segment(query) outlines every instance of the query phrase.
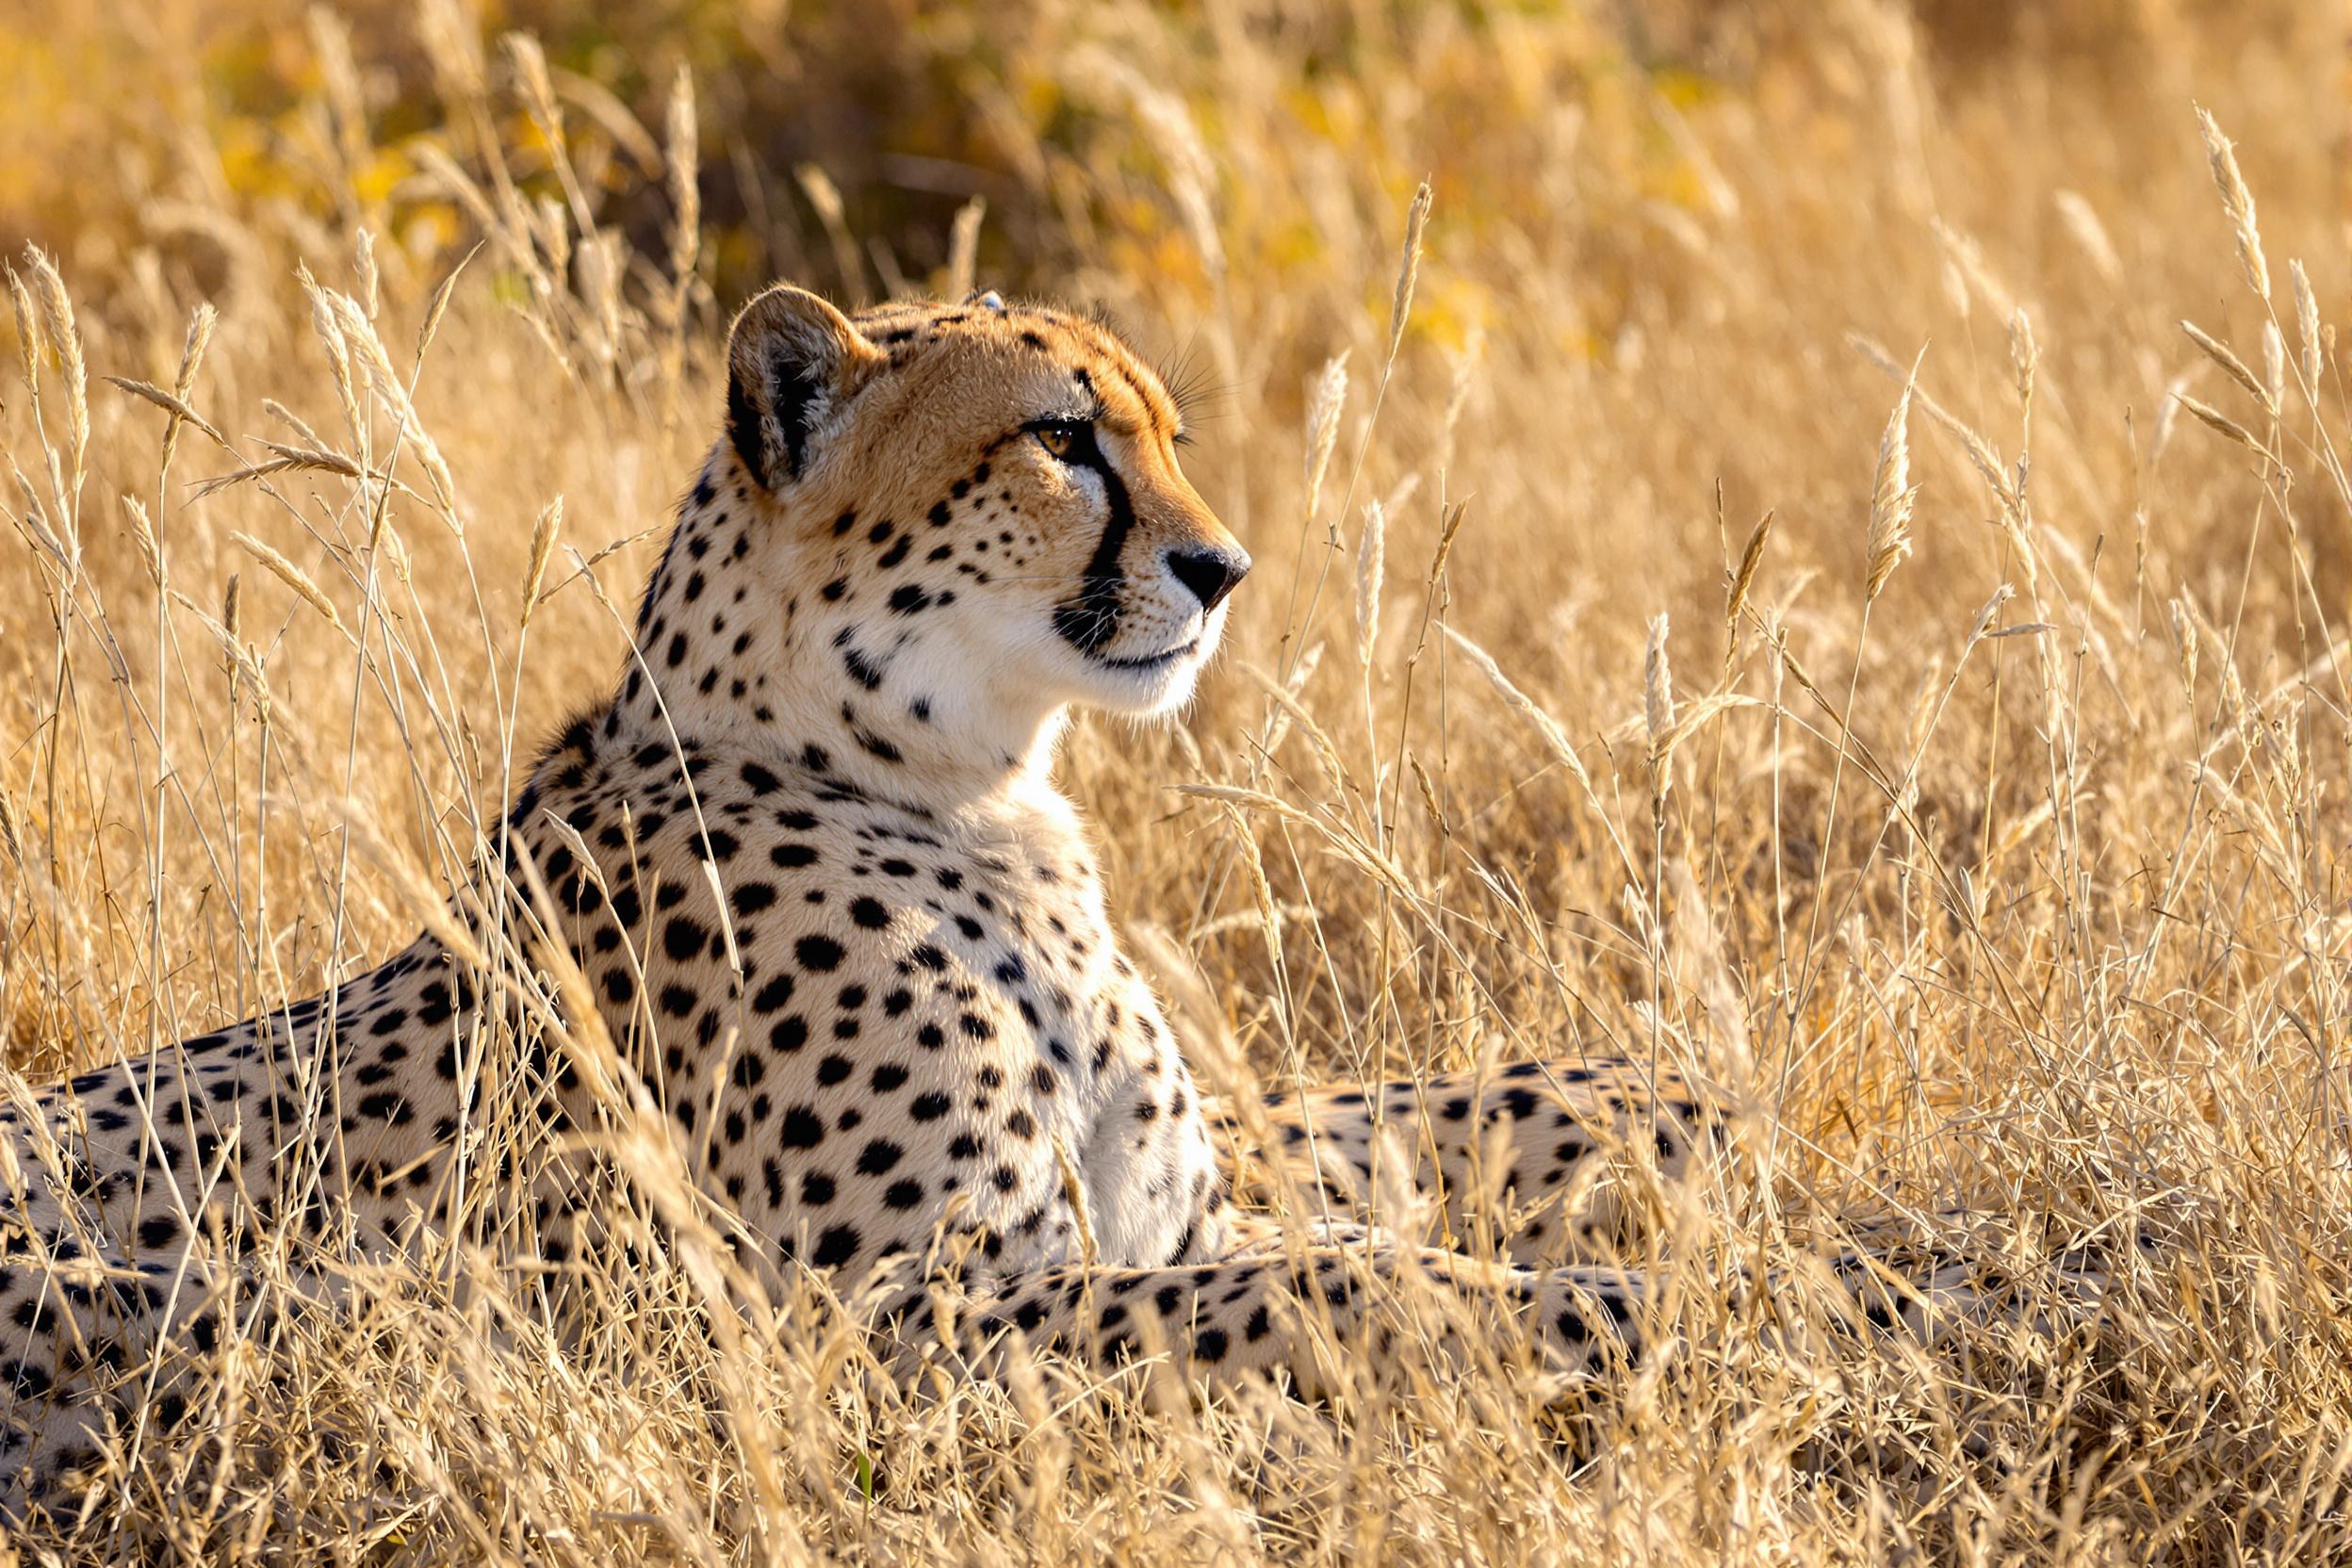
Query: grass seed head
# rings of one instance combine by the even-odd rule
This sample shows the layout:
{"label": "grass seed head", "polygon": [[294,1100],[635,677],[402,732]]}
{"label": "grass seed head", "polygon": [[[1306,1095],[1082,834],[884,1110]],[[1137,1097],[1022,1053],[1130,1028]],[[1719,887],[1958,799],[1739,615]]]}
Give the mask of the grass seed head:
{"label": "grass seed head", "polygon": [[1346,404],[1348,386],[1348,362],[1350,351],[1344,350],[1328,360],[1310,383],[1306,405],[1306,512],[1310,520],[1318,514],[1322,488],[1338,439],[1340,420]]}
{"label": "grass seed head", "polygon": [[274,547],[245,533],[232,531],[230,539],[287,586],[338,630],[344,629],[344,623],[334,604],[308,575]]}
{"label": "grass seed head", "polygon": [[2300,371],[2308,396],[2315,399],[2318,394],[2324,364],[2321,337],[2321,325],[2315,294],[2303,263],[2297,258],[2290,263],[2296,317]]}
{"label": "grass seed head", "polygon": [[1399,270],[1393,289],[1386,357],[1393,362],[1408,323],[1421,255],[1423,234],[1433,201],[1433,191],[1426,181],[1419,186],[1410,208]]}
{"label": "grass seed head", "polygon": [[559,495],[543,509],[534,525],[523,586],[520,623],[527,627],[539,600],[547,567],[561,531],[564,507],[564,498]]}
{"label": "grass seed head", "polygon": [[1378,638],[1384,569],[1386,518],[1384,506],[1377,498],[1366,504],[1364,529],[1357,553],[1355,609],[1356,640],[1360,662],[1369,668]]}
{"label": "grass seed head", "polygon": [[2210,171],[2230,225],[2242,270],[2249,287],[2266,303],[2271,298],[2269,273],[2261,240],[2253,198],[2239,169],[2232,142],[2221,130],[2214,117],[2200,106],[2196,110],[2207,154]]}
{"label": "grass seed head", "polygon": [[1866,602],[1876,601],[1896,566],[1913,550],[1911,523],[1918,489],[1909,480],[1908,417],[1916,382],[1916,365],[1881,435],[1866,538]]}

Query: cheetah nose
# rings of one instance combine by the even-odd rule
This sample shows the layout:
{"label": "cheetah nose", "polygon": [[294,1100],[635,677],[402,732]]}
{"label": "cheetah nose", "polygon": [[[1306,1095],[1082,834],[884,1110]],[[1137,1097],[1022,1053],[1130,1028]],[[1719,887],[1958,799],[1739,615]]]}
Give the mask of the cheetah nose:
{"label": "cheetah nose", "polygon": [[1246,576],[1251,566],[1250,557],[1236,547],[1169,551],[1166,561],[1172,574],[1200,600],[1204,613],[1214,610]]}

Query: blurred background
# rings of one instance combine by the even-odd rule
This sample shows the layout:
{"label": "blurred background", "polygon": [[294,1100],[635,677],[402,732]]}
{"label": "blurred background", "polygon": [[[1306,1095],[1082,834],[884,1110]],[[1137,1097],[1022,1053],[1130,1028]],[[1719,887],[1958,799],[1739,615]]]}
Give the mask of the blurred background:
{"label": "blurred background", "polygon": [[[1854,233],[1928,208],[1979,223],[2017,204],[2047,206],[2033,172],[2101,194],[2177,173],[2188,96],[2248,109],[2341,162],[2347,20],[2340,6],[2254,0],[1920,0],[1916,4],[1431,4],[985,5],[761,0],[635,5],[220,3],[46,5],[14,0],[0,12],[0,238],[44,241],[80,267],[115,264],[144,244],[199,286],[220,287],[234,265],[186,208],[293,225],[361,219],[418,266],[445,256],[469,231],[425,154],[468,158],[484,134],[509,140],[527,194],[557,193],[530,155],[541,133],[521,103],[494,104],[492,124],[470,123],[470,99],[504,74],[495,39],[516,28],[539,41],[595,217],[642,244],[662,232],[659,135],[677,70],[696,75],[708,281],[728,300],[776,275],[864,299],[940,274],[955,212],[974,196],[990,204],[980,254],[990,274],[1065,288],[1077,269],[1143,271],[1206,309],[1210,269],[1165,198],[1176,155],[1154,113],[1188,120],[1226,250],[1248,254],[1260,288],[1362,243],[1344,214],[1309,202],[1315,177],[1340,172],[1401,200],[1426,175],[1452,216],[1445,243],[1471,251],[1490,229],[1542,246],[1550,267],[1580,277],[1599,337],[1621,326],[1669,213],[1701,225],[1732,216],[1726,157],[1875,165],[1917,188],[1845,189]],[[2032,153],[2048,161],[2000,179],[1970,164],[1922,165],[1936,152]],[[819,168],[839,198],[837,217],[795,174]],[[827,232],[837,223],[855,238],[845,258]],[[1890,114],[1889,91],[1918,100]]]}
{"label": "blurred background", "polygon": [[[2339,1499],[2352,1472],[2352,1164],[2344,1156],[2352,533],[2340,320],[2352,299],[2352,8],[2318,0],[1703,0],[974,3],[0,0],[0,1026],[8,1061],[37,1074],[167,1043],[352,973],[400,945],[474,860],[547,727],[612,681],[627,611],[718,416],[715,356],[732,309],[775,277],[855,303],[984,286],[1106,309],[1191,398],[1186,472],[1258,560],[1196,711],[1168,727],[1081,722],[1060,769],[1099,826],[1116,910],[1152,943],[1197,1060],[1230,1037],[1248,1083],[1269,1090],[1607,1051],[1674,1060],[1757,1112],[1731,1161],[1675,1201],[1691,1378],[1642,1383],[1588,1468],[1509,1378],[1443,1378],[1356,1422],[1295,1404],[1114,1420],[845,1402],[830,1363],[763,1350],[761,1397],[792,1410],[801,1454],[886,1454],[898,1502],[848,1508],[842,1480],[791,1491],[792,1529],[846,1551],[999,1562],[1010,1517],[1041,1560],[1200,1561],[1213,1541],[1299,1560],[1919,1560],[2310,1561],[2352,1550]],[[719,1560],[753,1538],[702,1495],[776,1496],[684,1386],[696,1333],[515,1350],[438,1324],[278,1357],[239,1420],[304,1431],[319,1412],[416,1461],[390,1504],[368,1466],[293,1463],[235,1506],[375,1551],[377,1508],[404,1510],[419,1551],[604,1552],[618,1517]],[[1951,1235],[2032,1266],[2120,1236],[2099,1335],[2019,1331],[1933,1373],[1854,1339],[1793,1366],[1739,1283],[1860,1233]]]}
{"label": "blurred background", "polygon": [[[494,811],[533,734],[614,666],[618,627],[562,569],[530,660],[520,658],[519,584],[534,523],[561,497],[563,537],[629,597],[712,423],[711,358],[734,305],[778,276],[855,303],[982,286],[1108,309],[1193,397],[1196,482],[1258,557],[1227,665],[1187,729],[1074,744],[1065,765],[1111,825],[1133,906],[1176,924],[1288,1072],[1364,1065],[1443,1010],[1465,965],[1486,1010],[1528,1041],[1612,1023],[1662,937],[1621,923],[1625,870],[1664,913],[1675,856],[1731,944],[1772,942],[1734,972],[1796,1061],[1799,1019],[1835,1017],[1785,922],[1833,896],[1893,920],[1922,889],[1837,795],[1842,760],[1822,731],[1802,745],[1733,700],[1704,789],[1649,799],[1655,675],[1681,671],[1681,693],[1761,701],[1803,675],[1914,808],[1894,840],[2031,933],[2076,909],[2079,884],[1988,892],[2063,828],[2072,871],[2103,886],[2069,952],[2151,917],[2141,836],[2200,808],[2171,793],[2181,757],[2211,756],[2195,701],[2157,710],[2209,623],[2259,694],[2245,738],[2293,741],[2286,800],[2319,800],[2343,760],[2306,701],[2350,586],[2343,480],[2325,433],[2345,270],[2347,17],[2340,6],[2147,0],[1596,4],[8,4],[0,8],[0,250],[56,269],[0,325],[0,352],[87,386],[0,405],[28,501],[0,575],[4,804],[46,825],[51,910],[99,954],[160,921],[231,969],[255,939],[223,921],[273,892],[290,978],[319,978],[383,950],[410,917],[346,884],[262,825],[259,773],[220,792],[231,761],[268,766],[256,710],[212,730],[205,715],[268,681],[276,740],[310,735],[343,776],[286,775],[355,798],[430,882],[463,871],[449,825]],[[1462,853],[1531,885],[1550,931],[1479,933],[1400,979],[1351,949],[1312,965],[1256,939],[1221,816],[1168,801],[1168,784],[1269,772],[1446,884]],[[56,957],[9,985],[19,1052],[45,1060],[62,1017],[144,1038],[163,1007],[240,1016],[202,974],[76,976]],[[240,539],[257,540],[349,602],[381,543],[405,593],[391,629],[432,641],[407,675],[351,677],[348,641]],[[1418,678],[1449,668],[1442,624],[1483,643],[1602,777],[1576,787],[1537,732]],[[1883,587],[1861,591],[1886,422],[1915,360],[1914,524]],[[1361,910],[1378,892],[1285,841],[1267,874],[1280,907]],[[1960,640],[2003,583],[2022,622],[2073,639],[2057,656]],[[68,674],[95,656],[156,694],[128,736]],[[186,745],[218,791],[203,805],[129,780]],[[433,675],[446,732],[428,747],[396,723],[403,682]],[[1333,727],[1340,753],[1270,716],[1255,668]],[[251,668],[204,674],[182,636],[240,646]],[[411,480],[385,498],[348,482],[384,451]],[[2250,198],[2233,220],[2199,105]],[[2325,843],[2291,809],[2274,830],[2290,860]],[[496,696],[495,744],[460,723],[473,693]],[[200,428],[106,375],[177,392]],[[2303,424],[2279,413],[2290,369],[2312,400]],[[1952,983],[1979,985],[1982,954],[1963,943]],[[1658,853],[1613,871],[1620,831]],[[1963,1009],[1948,1044],[1974,1050],[1982,1022]],[[1727,594],[1747,540],[1758,571]],[[2288,906],[2334,906],[2298,880]]]}
{"label": "blurred background", "polygon": [[[2053,353],[2118,355],[2126,339],[2215,305],[2227,280],[2191,102],[2229,125],[2276,243],[2332,253],[2346,212],[2346,15],[2334,4],[2178,0],[1836,0],[1830,4],[8,4],[0,7],[0,244],[45,246],[107,332],[146,327],[158,375],[196,299],[215,300],[234,324],[282,306],[293,257],[322,272],[363,229],[393,298],[420,297],[491,229],[487,286],[557,340],[590,324],[603,339],[584,357],[609,373],[625,357],[623,316],[658,313],[678,210],[672,114],[681,71],[694,84],[687,139],[699,234],[684,303],[702,351],[733,304],[776,277],[858,302],[953,285],[959,214],[970,227],[965,271],[992,286],[1109,305],[1227,408],[1296,421],[1309,374],[1342,346],[1379,339],[1405,205],[1425,178],[1437,197],[1403,363],[1443,382],[1466,348],[1497,356],[1506,381],[1528,360],[1562,391],[1488,428],[1567,441],[1566,410],[1663,425],[1642,494],[1598,494],[1589,466],[1551,474],[1552,497],[1485,494],[1547,514],[1572,494],[1588,533],[1641,515],[1671,471],[1689,508],[1723,479],[1737,512],[1794,503],[1808,484],[1773,455],[1825,432],[1795,429],[1885,382],[1843,345],[1855,331],[1950,373],[1993,353],[2023,304]],[[1753,394],[1801,355],[1808,396],[1789,404],[1666,417],[1677,385]],[[2177,354],[2130,366],[2140,423],[2157,418]]]}

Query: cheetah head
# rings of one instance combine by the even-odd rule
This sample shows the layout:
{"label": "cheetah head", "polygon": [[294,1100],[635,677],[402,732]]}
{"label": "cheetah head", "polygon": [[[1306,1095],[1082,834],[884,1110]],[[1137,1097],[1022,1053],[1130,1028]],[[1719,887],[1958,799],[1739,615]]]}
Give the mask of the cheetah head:
{"label": "cheetah head", "polygon": [[933,704],[963,698],[1009,712],[1028,704],[1081,703],[1132,714],[1164,713],[1184,704],[1217,645],[1249,559],[1179,468],[1180,414],[1159,377],[1102,324],[1054,310],[1006,306],[991,293],[961,305],[890,305],[850,317],[800,288],[778,286],[755,299],[736,319],[729,341],[727,439],[746,473],[761,525],[792,540],[810,636],[840,659],[867,708],[895,702],[927,723]]}

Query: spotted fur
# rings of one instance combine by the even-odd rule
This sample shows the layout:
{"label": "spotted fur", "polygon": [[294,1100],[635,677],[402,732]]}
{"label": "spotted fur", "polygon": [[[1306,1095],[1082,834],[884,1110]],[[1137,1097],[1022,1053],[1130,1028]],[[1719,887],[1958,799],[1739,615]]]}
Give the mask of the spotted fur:
{"label": "spotted fur", "polygon": [[[1573,1369],[1639,1353],[1639,1282],[1591,1263],[1587,1244],[1627,1212],[1581,1174],[1606,1151],[1645,1148],[1671,1176],[1705,1132],[1699,1094],[1620,1062],[1526,1064],[1489,1078],[1293,1095],[1223,1111],[1207,1105],[1152,990],[1119,947],[1093,849],[1048,767],[1071,705],[1149,715],[1186,701],[1250,562],[1180,472],[1181,415],[1151,369],[1092,320],[999,302],[889,306],[848,318],[810,294],[780,287],[753,302],[732,330],[725,427],[688,490],[612,695],[560,729],[512,806],[513,869],[535,875],[604,1026],[669,1119],[696,1180],[739,1213],[771,1269],[828,1268],[849,1282],[894,1260],[961,1256],[970,1306],[951,1346],[921,1293],[882,1326],[909,1353],[987,1356],[1010,1330],[1082,1351],[1161,1345],[1195,1376],[1311,1364],[1296,1303],[1308,1299],[1345,1337],[1378,1299],[1377,1278],[1410,1264],[1514,1313],[1531,1349]],[[169,1426],[185,1402],[176,1370],[220,1338],[240,1250],[274,1228],[339,1229],[390,1250],[448,1212],[454,1148],[482,1106],[486,984],[430,936],[327,995],[30,1093],[3,1108],[0,1467],[39,1482],[74,1464],[110,1413]],[[1378,1147],[1446,1193],[1456,1239],[1484,1212],[1520,1215],[1496,1266],[1364,1229]],[[1303,1251],[1235,1215],[1235,1140],[1254,1125],[1274,1140],[1244,1196],[1298,1178],[1331,1212]],[[559,1191],[540,1191],[532,1218],[548,1260],[565,1262],[578,1240]],[[556,1123],[591,1111],[572,1065],[541,1059]]]}

